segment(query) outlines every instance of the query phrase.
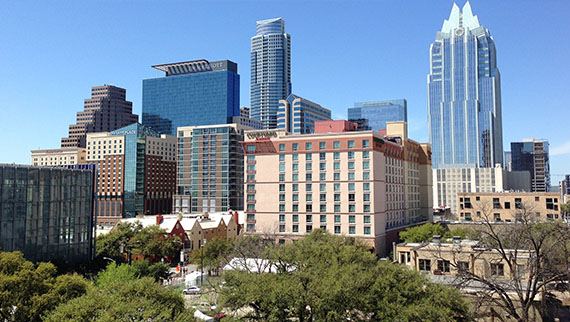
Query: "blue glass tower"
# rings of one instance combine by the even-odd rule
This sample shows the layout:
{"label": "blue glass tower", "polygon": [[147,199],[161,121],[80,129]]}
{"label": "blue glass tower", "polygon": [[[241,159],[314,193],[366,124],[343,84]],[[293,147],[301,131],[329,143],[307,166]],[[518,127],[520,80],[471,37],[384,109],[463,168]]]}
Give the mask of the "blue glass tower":
{"label": "blue glass tower", "polygon": [[162,77],[143,80],[142,124],[162,134],[176,135],[176,128],[182,126],[192,126],[222,124],[231,123],[232,117],[240,115],[239,96],[239,75],[237,71],[237,64],[227,60],[211,62],[204,60],[192,61],[152,66],[166,73],[166,77]]}
{"label": "blue glass tower", "polygon": [[469,2],[466,2],[461,13],[458,6],[454,3],[449,19],[444,21],[441,31],[437,33],[435,42],[430,45],[430,72],[427,83],[428,97],[428,110],[429,140],[432,145],[432,164],[434,168],[459,165],[464,166],[493,167],[496,163],[503,164],[503,156],[500,75],[497,65],[495,45],[489,31],[479,24],[478,17],[473,15]]}
{"label": "blue glass tower", "polygon": [[251,67],[250,110],[251,118],[262,122],[265,129],[277,128],[277,116],[279,105],[279,100],[285,99],[291,94],[290,65],[290,35],[285,33],[284,20],[281,18],[274,18],[265,20],[257,21],[257,30],[256,35],[251,38]]}
{"label": "blue glass tower", "polygon": [[305,134],[314,133],[315,126],[315,122],[329,120],[331,120],[331,111],[323,107],[318,104],[303,98],[294,94],[290,94],[286,100],[280,100],[277,121],[277,129],[284,129],[290,133],[299,134]]}
{"label": "blue glass tower", "polygon": [[352,122],[357,122],[359,130],[370,130],[377,131],[386,129],[386,122],[399,121],[403,121],[407,122],[407,101],[404,99],[399,99],[395,100],[389,100],[373,102],[359,102],[355,103],[353,108],[348,108],[348,120]]}

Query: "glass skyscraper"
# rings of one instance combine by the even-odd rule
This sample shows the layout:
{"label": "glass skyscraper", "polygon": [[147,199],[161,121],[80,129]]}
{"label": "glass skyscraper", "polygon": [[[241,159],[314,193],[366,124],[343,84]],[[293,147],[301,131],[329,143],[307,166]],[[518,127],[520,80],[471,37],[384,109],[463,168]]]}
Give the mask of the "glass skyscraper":
{"label": "glass skyscraper", "polygon": [[223,124],[231,123],[234,116],[240,116],[239,95],[239,76],[236,63],[226,60],[210,62],[206,60],[193,61],[152,66],[154,68],[166,72],[166,77],[162,77],[143,80],[142,124],[162,134],[176,135],[176,128],[182,126],[189,126]]}
{"label": "glass skyscraper", "polygon": [[250,108],[251,118],[262,122],[265,129],[272,129],[277,127],[277,116],[279,105],[279,100],[287,98],[291,92],[290,59],[290,35],[285,33],[285,23],[282,18],[266,19],[257,22],[256,35],[251,38],[251,69]]}
{"label": "glass skyscraper", "polygon": [[531,191],[536,192],[549,192],[551,187],[550,177],[549,156],[549,143],[547,140],[534,138],[532,139],[525,139],[521,142],[512,142],[511,145],[512,171],[527,171],[530,173],[531,185]]}
{"label": "glass skyscraper", "polygon": [[348,117],[349,121],[354,122],[358,124],[358,130],[370,130],[377,131],[386,129],[386,122],[399,121],[407,122],[407,101],[404,99],[399,99],[395,100],[389,100],[373,102],[359,102],[355,103],[353,108],[348,108]]}
{"label": "glass skyscraper", "polygon": [[428,108],[429,140],[432,145],[432,164],[434,168],[459,165],[464,166],[492,167],[503,162],[503,157],[500,76],[497,66],[495,44],[488,30],[479,24],[478,17],[473,15],[469,2],[467,2],[461,12],[458,6],[454,3],[449,19],[444,21],[441,31],[437,33],[435,42],[430,45],[430,72],[427,83],[428,95]]}
{"label": "glass skyscraper", "polygon": [[279,104],[277,129],[284,129],[290,133],[299,134],[305,134],[314,133],[315,127],[315,122],[329,120],[331,120],[331,111],[323,107],[318,104],[296,95],[290,94],[286,100],[280,100]]}

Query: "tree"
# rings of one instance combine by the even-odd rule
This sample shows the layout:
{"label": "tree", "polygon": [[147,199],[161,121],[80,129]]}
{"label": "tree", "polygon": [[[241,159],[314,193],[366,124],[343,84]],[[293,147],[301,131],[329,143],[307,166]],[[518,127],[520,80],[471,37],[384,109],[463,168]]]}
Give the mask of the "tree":
{"label": "tree", "polygon": [[106,257],[110,258],[119,263],[128,261],[128,256],[135,255],[140,255],[152,262],[165,257],[173,258],[177,256],[177,252],[180,248],[179,237],[166,237],[166,230],[162,229],[157,225],[153,225],[144,227],[139,223],[119,223],[107,234],[99,236],[96,243],[97,247],[97,255],[99,258]]}
{"label": "tree", "polygon": [[167,279],[170,275],[169,269],[169,265],[165,264],[166,263],[159,262],[152,264],[147,260],[137,261],[133,262],[132,266],[134,270],[134,273],[137,278],[145,277],[149,277],[153,278],[157,282],[161,282]]}
{"label": "tree", "polygon": [[59,304],[81,296],[90,288],[90,283],[78,274],[56,276],[56,267],[50,263],[40,263],[36,265],[29,261],[25,260],[21,252],[0,252],[0,320],[5,321],[41,321],[41,316],[54,308]]}
{"label": "tree", "polygon": [[408,228],[404,231],[400,232],[399,236],[402,241],[409,242],[422,242],[431,240],[434,235],[438,235],[443,236],[447,231],[444,227],[439,224],[427,223],[425,224]]}
{"label": "tree", "polygon": [[[224,272],[225,284],[221,291],[222,302],[231,309],[236,310],[246,307],[252,310],[245,317],[253,320],[282,321],[294,319],[300,321],[339,321],[349,319],[355,321],[371,320],[432,321],[470,320],[467,305],[455,290],[430,283],[417,273],[410,271],[406,268],[384,262],[378,262],[373,254],[357,240],[332,235],[324,231],[317,229],[304,238],[292,243],[276,247],[266,247],[261,255],[273,273],[255,270],[231,271]],[[414,314],[414,308],[426,315]],[[407,306],[414,307],[404,312],[402,308]]]}
{"label": "tree", "polygon": [[[569,271],[570,245],[567,240],[570,233],[570,227],[558,221],[547,222],[539,221],[531,206],[524,204],[516,207],[513,218],[517,218],[517,223],[506,223],[498,224],[494,222],[491,204],[479,203],[475,207],[478,218],[481,222],[479,252],[474,258],[482,257],[490,253],[498,254],[498,259],[489,259],[490,265],[501,265],[508,279],[500,279],[493,276],[489,277],[485,270],[461,270],[461,274],[456,283],[459,288],[477,283],[484,286],[477,296],[483,301],[499,308],[517,321],[525,322],[533,320],[531,316],[531,312],[539,294],[545,291],[548,285],[557,281],[567,281],[570,276]],[[454,260],[450,264],[458,269],[458,262]]]}
{"label": "tree", "polygon": [[106,321],[192,321],[191,315],[184,307],[184,300],[178,291],[164,287],[149,277],[136,278],[135,267],[123,264],[118,266],[113,263],[96,278],[95,285],[84,295],[59,306],[46,317],[45,321],[51,322],[68,321],[85,321],[89,320]]}
{"label": "tree", "polygon": [[201,249],[197,249],[193,251],[190,257],[190,262],[191,262],[200,266],[203,262],[204,267],[208,267],[218,273],[220,267],[224,266],[229,261],[228,256],[230,253],[234,243],[232,239],[223,239],[218,237],[214,237],[214,238],[207,242]]}

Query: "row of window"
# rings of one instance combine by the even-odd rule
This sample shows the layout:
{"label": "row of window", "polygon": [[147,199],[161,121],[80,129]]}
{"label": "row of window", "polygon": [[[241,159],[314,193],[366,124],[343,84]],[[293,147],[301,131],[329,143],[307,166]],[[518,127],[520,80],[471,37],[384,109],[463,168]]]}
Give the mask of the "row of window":
{"label": "row of window", "polygon": [[[370,183],[368,182],[363,182],[362,185],[363,191],[370,191]],[[321,192],[325,192],[327,184],[325,183],[320,183],[319,186],[319,191]],[[291,183],[292,191],[294,192],[298,192],[299,190],[299,184],[293,183],[292,185]],[[341,183],[334,183],[333,186],[333,190],[336,191],[340,191],[341,189]],[[355,191],[355,183],[347,183],[349,192],[350,191]],[[305,186],[305,190],[308,191],[312,191],[312,184],[306,182]],[[286,185],[284,184],[279,184],[279,191],[281,192],[285,192],[285,189]]]}
{"label": "row of window", "polygon": [[[323,161],[326,160],[327,155],[332,153],[321,152],[317,155],[319,155],[319,160]],[[346,154],[349,160],[355,159],[355,151],[347,151]],[[332,154],[334,160],[341,160],[341,152],[333,152]],[[370,159],[370,151],[362,151],[362,159]],[[313,161],[313,153],[305,153],[305,161]],[[292,161],[299,161],[299,155],[300,154],[296,153],[291,154]],[[279,162],[285,162],[286,154],[279,154]],[[252,159],[248,158],[248,160],[254,160],[255,155],[251,155]]]}

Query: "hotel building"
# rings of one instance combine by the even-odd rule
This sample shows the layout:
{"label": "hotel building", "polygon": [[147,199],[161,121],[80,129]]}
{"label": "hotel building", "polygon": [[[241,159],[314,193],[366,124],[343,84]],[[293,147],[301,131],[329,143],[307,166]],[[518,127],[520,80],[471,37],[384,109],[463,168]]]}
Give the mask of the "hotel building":
{"label": "hotel building", "polygon": [[170,213],[172,204],[172,196],[175,191],[175,180],[176,136],[162,135],[138,123],[110,132],[92,133],[87,134],[87,163],[96,164],[98,168],[97,210],[97,223],[104,226],[111,226],[122,218],[128,218],[144,214]]}
{"label": "hotel building", "polygon": [[52,149],[38,150],[31,150],[31,164],[35,166],[51,166],[66,165],[85,164],[87,160],[86,159],[86,148],[71,147],[71,148]]}
{"label": "hotel building", "polygon": [[[407,138],[407,126],[405,122],[388,123],[386,136],[372,131],[345,131],[356,125],[343,121],[317,122],[316,129],[339,128],[343,123],[345,128],[332,134],[318,130],[314,134],[297,135],[281,130],[246,132],[243,146],[246,156],[245,164],[246,196],[246,234],[269,234],[283,242],[301,237],[317,228],[326,229],[332,233],[361,238],[378,254],[386,255],[386,246],[398,240],[398,232],[408,227],[431,220],[432,210],[430,144],[421,144]],[[330,127],[321,125],[330,122]]]}
{"label": "hotel building", "polygon": [[218,125],[178,127],[178,136],[177,194],[173,197],[173,213],[219,212],[231,210],[243,210],[244,206],[244,155],[241,143],[244,139],[244,130],[249,130],[253,128],[237,124],[222,124]]}

